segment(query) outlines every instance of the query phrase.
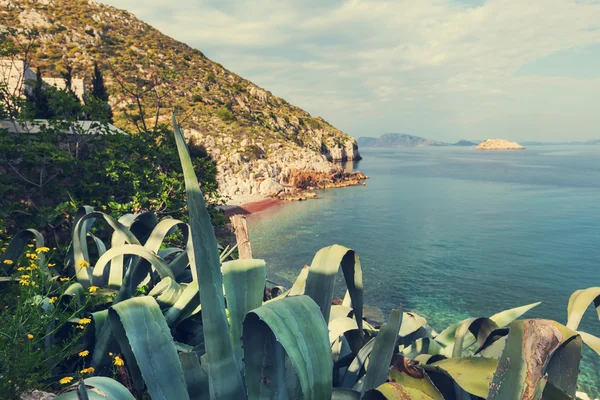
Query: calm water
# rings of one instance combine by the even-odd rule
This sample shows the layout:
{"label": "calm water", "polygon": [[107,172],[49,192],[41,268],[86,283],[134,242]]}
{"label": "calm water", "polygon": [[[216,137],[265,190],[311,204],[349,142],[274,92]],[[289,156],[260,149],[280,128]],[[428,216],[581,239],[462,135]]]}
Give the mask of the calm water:
{"label": "calm water", "polygon": [[[566,308],[570,294],[577,289],[600,285],[600,146],[566,146],[562,147],[533,147],[521,152],[478,152],[471,148],[380,149],[362,151],[364,159],[354,166],[370,176],[366,186],[318,192],[321,199],[298,203],[287,203],[249,217],[250,233],[255,257],[267,260],[270,279],[289,284],[304,264],[309,264],[316,251],[325,246],[336,243],[355,249],[360,256],[364,275],[366,303],[380,307],[386,314],[399,304],[426,317],[432,326],[439,330],[451,323],[472,316],[489,316],[501,310],[539,301],[544,302],[527,316],[551,318],[566,324]],[[600,356],[586,350],[580,383],[589,393],[599,395],[597,388],[600,384]],[[591,308],[579,328],[600,336],[600,324]]]}

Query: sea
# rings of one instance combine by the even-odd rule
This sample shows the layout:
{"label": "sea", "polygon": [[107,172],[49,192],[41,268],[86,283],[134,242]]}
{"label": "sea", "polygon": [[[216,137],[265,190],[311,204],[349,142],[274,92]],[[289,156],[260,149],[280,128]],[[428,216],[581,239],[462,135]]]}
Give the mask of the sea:
{"label": "sea", "polygon": [[[381,308],[385,315],[400,305],[425,317],[438,332],[453,323],[469,317],[490,316],[502,310],[540,301],[541,303],[524,317],[553,319],[566,325],[568,297],[576,290],[600,285],[600,146],[571,146],[532,146],[523,151],[489,152],[476,151],[473,147],[448,147],[361,149],[363,160],[345,165],[348,170],[360,170],[369,176],[365,186],[318,191],[318,199],[292,203],[282,203],[249,217],[248,222],[254,257],[266,260],[269,279],[289,287],[304,264],[309,266],[317,250],[334,243],[355,249],[361,260],[366,304]],[[592,396],[600,397],[600,356],[584,346],[579,387]],[[591,306],[578,329],[600,336],[600,320]]]}

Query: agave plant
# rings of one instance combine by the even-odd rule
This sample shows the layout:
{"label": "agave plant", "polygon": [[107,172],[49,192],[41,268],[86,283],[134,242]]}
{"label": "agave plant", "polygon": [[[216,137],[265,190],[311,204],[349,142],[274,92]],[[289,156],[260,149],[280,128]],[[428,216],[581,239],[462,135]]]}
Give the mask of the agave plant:
{"label": "agave plant", "polygon": [[[309,267],[302,269],[291,288],[274,290],[276,297],[265,301],[266,267],[264,261],[252,259],[224,261],[228,251],[220,252],[181,131],[173,118],[176,141],[184,173],[190,216],[190,225],[171,219],[159,221],[151,214],[128,215],[117,220],[88,208],[81,209],[73,233],[73,243],[65,264],[74,270],[77,281],[65,293],[76,297],[91,286],[98,287],[97,296],[108,296],[105,306],[90,313],[93,324],[85,345],[92,349],[92,363],[97,374],[109,374],[110,353],[123,354],[136,394],[147,392],[152,399],[437,399],[571,399],[575,394],[583,341],[600,354],[600,339],[577,329],[584,311],[592,303],[600,305],[600,287],[576,292],[569,301],[567,326],[547,320],[516,320],[539,303],[507,310],[487,318],[473,318],[458,322],[437,334],[422,316],[396,308],[381,327],[374,327],[363,319],[363,287],[360,260],[355,251],[335,244],[318,251]],[[116,381],[100,375],[77,382],[56,399],[134,399],[130,391]],[[32,230],[16,235],[3,257],[17,257],[28,239],[36,236],[38,245],[44,246],[42,236]],[[103,220],[114,230],[108,245],[92,234],[93,224]],[[347,291],[342,303],[333,305],[334,281],[341,268]],[[164,238],[178,228],[182,233],[186,248],[163,248]],[[87,240],[96,245],[97,260],[92,264]],[[149,288],[147,295],[138,295],[141,287]]]}

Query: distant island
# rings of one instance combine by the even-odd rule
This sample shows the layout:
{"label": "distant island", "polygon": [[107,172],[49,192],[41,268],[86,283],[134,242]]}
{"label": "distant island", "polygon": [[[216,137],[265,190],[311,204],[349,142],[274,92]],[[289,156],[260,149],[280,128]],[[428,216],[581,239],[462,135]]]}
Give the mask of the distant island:
{"label": "distant island", "polygon": [[512,142],[504,139],[489,139],[479,144],[476,148],[476,150],[492,151],[511,150],[523,150],[526,148],[516,142]]}
{"label": "distant island", "polygon": [[387,133],[378,138],[370,137],[361,137],[356,140],[359,147],[429,147],[452,146],[476,146],[480,141],[475,142],[467,140],[461,140],[455,143],[448,143],[412,135],[397,133]]}

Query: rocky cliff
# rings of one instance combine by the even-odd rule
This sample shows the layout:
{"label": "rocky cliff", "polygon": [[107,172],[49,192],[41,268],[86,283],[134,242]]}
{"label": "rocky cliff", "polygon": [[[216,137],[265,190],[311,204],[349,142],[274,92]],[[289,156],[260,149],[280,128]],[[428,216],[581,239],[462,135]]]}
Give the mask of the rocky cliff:
{"label": "rocky cliff", "polygon": [[[125,11],[87,0],[0,0],[0,22],[3,33],[9,32],[7,27],[16,29],[16,34],[10,33],[5,37],[23,44],[26,30],[36,30],[40,33],[35,39],[29,55],[32,68],[42,67],[45,76],[57,76],[71,66],[77,76],[91,76],[94,61],[100,63],[107,77],[116,126],[133,131],[142,124],[168,123],[170,110],[175,109],[188,138],[204,146],[218,164],[220,188],[223,194],[234,197],[271,195],[279,191],[294,192],[290,177],[296,171],[309,171],[321,177],[331,177],[330,185],[344,185],[356,178],[342,169],[335,161],[360,159],[356,141],[321,118],[314,116],[233,73],[205,57],[203,53],[165,35]],[[146,113],[139,112],[134,94],[139,94]],[[159,113],[153,112],[158,104]]]}
{"label": "rocky cliff", "polygon": [[479,144],[476,148],[476,150],[523,150],[526,148],[517,143],[509,141],[504,139],[489,139]]}

